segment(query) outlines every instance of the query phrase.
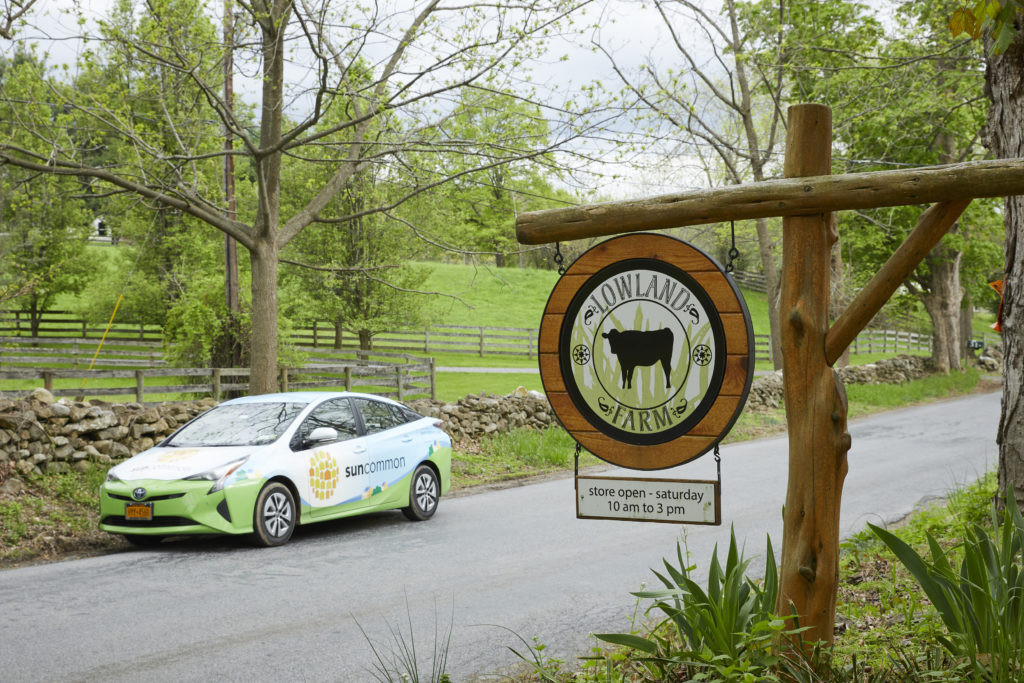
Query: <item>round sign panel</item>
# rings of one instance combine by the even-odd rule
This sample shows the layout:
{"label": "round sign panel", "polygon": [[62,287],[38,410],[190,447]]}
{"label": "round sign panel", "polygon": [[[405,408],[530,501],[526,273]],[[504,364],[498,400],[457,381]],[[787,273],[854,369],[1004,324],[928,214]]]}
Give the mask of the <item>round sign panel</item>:
{"label": "round sign panel", "polygon": [[659,469],[680,464],[707,452],[728,432],[744,404],[753,371],[752,329],[746,306],[734,283],[710,257],[688,244],[663,235],[641,234],[610,239],[582,255],[561,278],[549,299],[541,329],[540,354],[542,380],[556,416],[584,447],[608,462],[633,469]]}

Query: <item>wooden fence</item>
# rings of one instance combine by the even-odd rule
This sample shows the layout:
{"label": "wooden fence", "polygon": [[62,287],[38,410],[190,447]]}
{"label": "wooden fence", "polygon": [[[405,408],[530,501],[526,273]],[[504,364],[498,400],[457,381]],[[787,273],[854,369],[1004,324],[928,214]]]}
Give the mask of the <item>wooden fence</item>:
{"label": "wooden fence", "polygon": [[[536,357],[538,329],[526,328],[442,325],[436,325],[424,330],[401,330],[381,332],[372,337],[373,350],[416,351],[428,354],[438,352],[461,353],[472,353],[480,356],[491,355],[502,355]],[[297,328],[288,339],[292,343],[310,345],[315,348],[334,346],[336,341],[334,327],[325,323],[315,323],[311,325]],[[341,348],[358,347],[358,336],[351,334],[341,336]]]}
{"label": "wooden fence", "polygon": [[[207,396],[220,400],[230,393],[248,391],[249,368],[169,368],[160,356],[159,344],[136,342],[142,348],[134,350],[103,351],[92,370],[88,369],[95,352],[96,340],[9,337],[0,339],[0,382],[40,382],[57,397],[129,397],[138,402],[169,400]],[[436,374],[433,360],[404,354],[304,348],[308,361],[300,367],[282,369],[278,384],[282,391],[302,389],[343,389],[384,395],[401,400],[436,396]],[[32,388],[0,390],[0,396],[17,397],[26,395]]]}
{"label": "wooden fence", "polygon": [[[373,337],[372,357],[381,357],[387,362],[409,362],[406,352],[429,354],[441,352],[486,355],[536,357],[538,330],[529,328],[515,328],[438,325],[425,330],[405,330],[382,332]],[[56,363],[68,358],[72,369],[90,364],[104,328],[92,327],[63,313],[53,318],[45,318],[38,338],[30,338],[25,312],[0,312],[0,363]],[[96,361],[105,368],[165,366],[159,329],[151,326],[114,325]],[[358,338],[353,334],[341,335],[341,349],[335,349],[335,333],[333,325],[321,322],[297,328],[287,340],[302,352],[312,357],[340,359],[342,363],[357,358]],[[932,336],[909,332],[871,329],[863,331],[850,346],[851,353],[895,353],[911,351],[926,352],[931,350]],[[755,358],[759,361],[770,361],[769,335],[755,335]],[[11,344],[35,346],[30,351],[20,350],[18,362],[5,360]],[[985,333],[981,340],[986,345],[1000,342],[997,334]],[[74,332],[85,336],[72,337]]]}
{"label": "wooden fence", "polygon": [[[102,339],[107,325],[96,325],[83,320],[75,314],[67,311],[47,311],[40,318],[38,336],[47,338],[62,337],[85,339]],[[143,341],[155,343],[159,346],[163,338],[162,328],[157,325],[148,325],[132,323],[113,323],[107,333],[107,341]],[[27,311],[0,311],[0,336],[31,336],[31,318]]]}

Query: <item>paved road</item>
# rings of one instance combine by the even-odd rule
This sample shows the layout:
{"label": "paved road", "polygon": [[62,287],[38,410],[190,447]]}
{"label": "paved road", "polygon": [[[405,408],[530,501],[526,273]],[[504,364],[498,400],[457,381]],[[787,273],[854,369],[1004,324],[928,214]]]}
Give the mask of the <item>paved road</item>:
{"label": "paved road", "polygon": [[[7,681],[368,681],[373,659],[367,638],[386,651],[392,646],[389,628],[408,634],[410,616],[419,653],[430,655],[436,619],[442,629],[454,623],[448,669],[456,681],[473,680],[473,674],[492,674],[519,661],[507,648],[523,649],[515,634],[547,644],[552,655],[568,659],[588,650],[587,632],[627,630],[636,604],[628,593],[654,578],[650,573],[684,536],[696,562],[704,566],[714,543],[726,544],[731,523],[751,554],[763,552],[766,532],[779,544],[786,475],[786,440],[780,437],[723,448],[723,527],[694,527],[575,519],[571,478],[444,500],[435,520],[414,525],[395,512],[302,528],[289,545],[276,549],[255,549],[228,538],[164,543],[161,548],[0,572],[0,679]],[[885,414],[851,424],[853,442],[842,510],[842,527],[847,531],[900,518],[919,504],[979,475],[994,464],[1000,394],[988,394]],[[706,457],[675,474],[688,478],[713,478],[714,462]]]}

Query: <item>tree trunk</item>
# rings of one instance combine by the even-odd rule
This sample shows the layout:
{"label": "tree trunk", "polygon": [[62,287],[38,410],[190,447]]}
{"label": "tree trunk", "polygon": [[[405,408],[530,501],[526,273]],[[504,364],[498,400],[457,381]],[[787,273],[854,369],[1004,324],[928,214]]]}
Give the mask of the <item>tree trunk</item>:
{"label": "tree trunk", "polygon": [[921,294],[921,299],[932,322],[934,333],[933,339],[932,360],[935,370],[944,373],[962,369],[961,363],[960,314],[963,295],[963,290],[960,284],[959,272],[962,252],[950,249],[940,244],[929,255],[926,260],[930,273],[927,291]]}
{"label": "tree trunk", "polygon": [[[1005,354],[1002,407],[997,436],[999,448],[999,488],[1002,493],[1012,487],[1019,504],[1024,502],[1024,397],[1021,390],[1024,377],[1024,248],[1024,196],[1008,196],[1005,201],[1005,268],[1003,302],[1003,346]],[[986,90],[992,102],[985,131],[987,144],[997,158],[1024,158],[1024,30],[1018,30],[1013,42],[1001,55],[990,55],[986,71]]]}
{"label": "tree trunk", "polygon": [[335,320],[333,324],[335,333],[334,338],[333,348],[337,350],[343,348],[343,322],[340,320]]}
{"label": "tree trunk", "polygon": [[774,255],[774,243],[768,230],[768,219],[762,217],[756,221],[760,260],[765,281],[769,313],[771,358],[775,370],[782,369],[781,331],[779,317],[780,281]]}
{"label": "tree trunk", "polygon": [[974,308],[973,299],[969,293],[965,292],[962,302],[959,318],[960,340],[960,357],[962,361],[973,360],[976,356],[975,350],[968,348],[968,341],[973,338],[973,332],[972,321]]}
{"label": "tree trunk", "polygon": [[270,393],[278,390],[278,372],[277,363],[278,329],[277,323],[278,307],[277,279],[279,262],[277,246],[271,240],[259,240],[251,253],[252,282],[251,286],[252,302],[252,327],[251,364],[249,388],[250,395]]}
{"label": "tree trunk", "polygon": [[360,329],[358,334],[359,338],[359,348],[363,351],[368,351],[372,350],[372,333],[367,329]]}

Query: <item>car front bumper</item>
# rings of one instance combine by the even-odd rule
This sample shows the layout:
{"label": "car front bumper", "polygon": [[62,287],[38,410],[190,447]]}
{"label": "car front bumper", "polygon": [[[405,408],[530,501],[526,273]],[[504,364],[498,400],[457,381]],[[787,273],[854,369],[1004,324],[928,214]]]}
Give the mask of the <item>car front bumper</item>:
{"label": "car front bumper", "polygon": [[[100,490],[100,530],[121,534],[166,536],[184,534],[206,534],[210,533],[243,534],[253,532],[253,510],[256,497],[264,482],[258,479],[250,479],[232,484],[217,492],[209,493],[214,483],[209,481],[161,480],[141,480],[106,482]],[[132,502],[152,503],[152,520],[126,519],[126,506]],[[138,502],[132,496],[132,492],[139,487],[146,489],[146,495]]]}

